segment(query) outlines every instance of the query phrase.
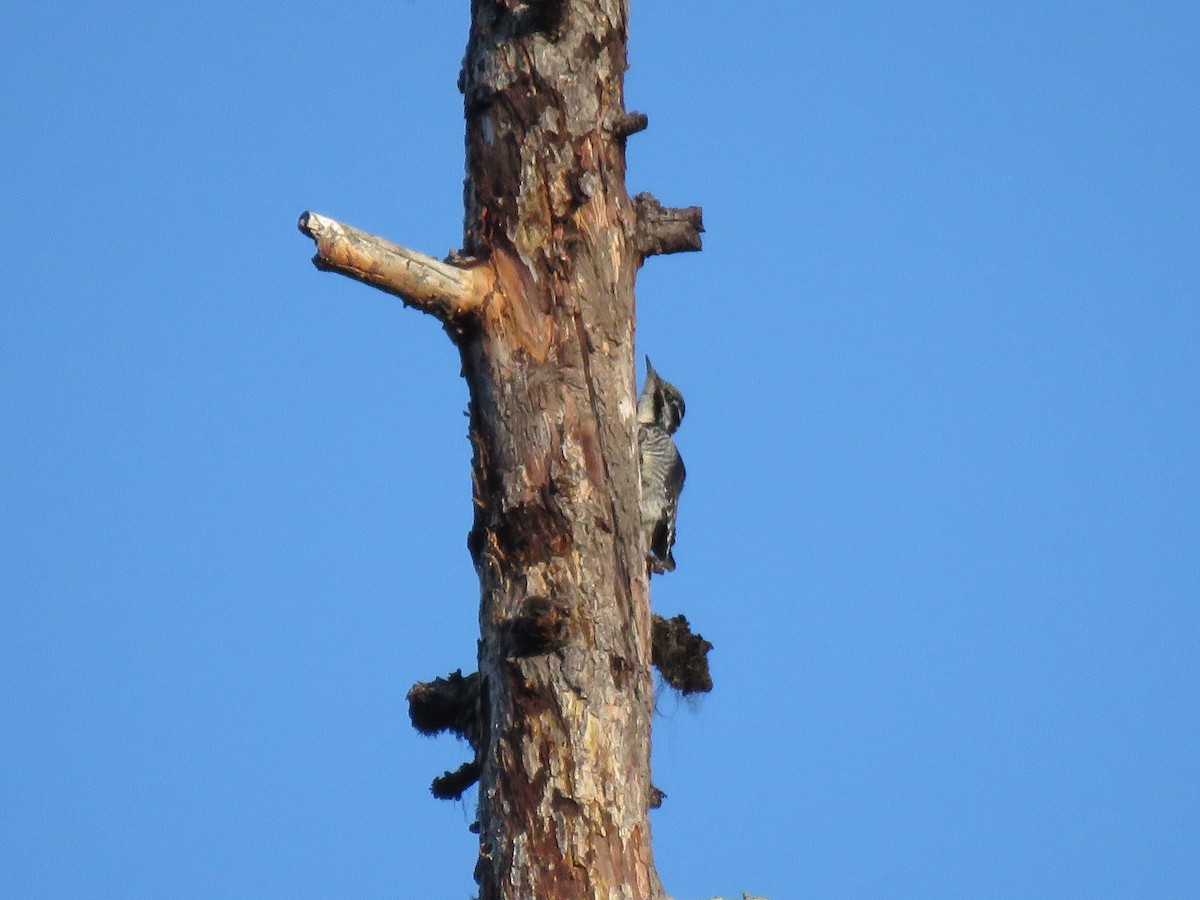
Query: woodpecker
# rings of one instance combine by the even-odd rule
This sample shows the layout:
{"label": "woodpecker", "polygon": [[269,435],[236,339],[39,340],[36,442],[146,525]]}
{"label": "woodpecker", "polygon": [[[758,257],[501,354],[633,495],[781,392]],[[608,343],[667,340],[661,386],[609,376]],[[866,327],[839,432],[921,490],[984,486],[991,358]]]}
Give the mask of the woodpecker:
{"label": "woodpecker", "polygon": [[647,357],[646,362],[647,371],[645,383],[638,401],[637,412],[641,478],[640,512],[648,550],[647,559],[649,570],[661,574],[675,569],[672,547],[675,541],[678,501],[685,479],[685,467],[671,435],[677,430],[686,411],[682,394],[670,383],[660,378]]}

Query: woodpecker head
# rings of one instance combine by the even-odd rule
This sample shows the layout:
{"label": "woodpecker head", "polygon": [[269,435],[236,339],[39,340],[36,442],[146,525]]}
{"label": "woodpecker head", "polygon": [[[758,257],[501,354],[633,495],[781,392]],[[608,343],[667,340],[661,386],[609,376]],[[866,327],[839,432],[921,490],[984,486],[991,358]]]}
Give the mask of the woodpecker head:
{"label": "woodpecker head", "polygon": [[669,434],[674,433],[679,426],[685,413],[685,404],[681,393],[670,383],[659,377],[647,356],[646,361],[647,373],[643,389],[638,401],[637,417],[640,424],[657,425]]}

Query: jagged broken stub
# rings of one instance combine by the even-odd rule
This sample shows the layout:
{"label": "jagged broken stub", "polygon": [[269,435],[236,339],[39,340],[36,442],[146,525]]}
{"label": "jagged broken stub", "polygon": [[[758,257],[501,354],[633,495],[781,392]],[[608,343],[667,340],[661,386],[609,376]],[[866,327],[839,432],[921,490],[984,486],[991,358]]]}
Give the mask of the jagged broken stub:
{"label": "jagged broken stub", "polygon": [[627,111],[612,116],[609,122],[609,129],[613,135],[622,140],[644,130],[648,127],[648,117],[646,113],[635,111]]}
{"label": "jagged broken stub", "polygon": [[652,784],[650,787],[650,796],[648,800],[648,809],[659,809],[667,798],[668,794]]}
{"label": "jagged broken stub", "polygon": [[410,719],[414,727],[422,734],[435,735],[448,731],[474,744],[479,732],[479,677],[477,672],[464,677],[460,669],[445,678],[439,677],[430,682],[419,682],[413,685],[407,695]]}
{"label": "jagged broken stub", "polygon": [[480,735],[484,727],[479,673],[463,676],[460,669],[445,678],[439,677],[430,682],[418,682],[408,691],[409,713],[413,725],[421,734],[434,735],[448,731],[467,741],[475,755],[453,772],[449,771],[434,779],[431,785],[431,794],[440,799],[460,799],[463,793],[478,780],[481,767],[479,760]]}
{"label": "jagged broken stub", "polygon": [[701,207],[696,206],[677,208],[666,207],[651,194],[643,192],[633,197],[637,217],[635,235],[638,249],[643,257],[681,252],[698,251],[702,248],[701,234],[704,230]]}
{"label": "jagged broken stub", "polygon": [[431,792],[436,799],[459,800],[466,791],[479,780],[480,765],[478,761],[473,760],[465,763],[453,772],[449,771],[434,779],[431,785]]}
{"label": "jagged broken stub", "polygon": [[713,685],[706,655],[714,646],[701,636],[692,632],[685,616],[678,615],[670,619],[654,614],[652,618],[652,661],[667,684],[686,696],[710,692]]}

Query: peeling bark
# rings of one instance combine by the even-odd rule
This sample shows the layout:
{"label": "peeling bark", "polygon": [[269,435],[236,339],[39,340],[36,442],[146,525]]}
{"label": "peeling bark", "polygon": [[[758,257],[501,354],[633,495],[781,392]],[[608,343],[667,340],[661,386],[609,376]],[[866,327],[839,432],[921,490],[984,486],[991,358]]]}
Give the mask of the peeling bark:
{"label": "peeling bark", "polygon": [[[314,263],[387,291],[444,322],[459,350],[469,390],[474,522],[467,542],[481,584],[478,672],[415,685],[409,695],[412,723],[425,734],[449,731],[469,741],[475,756],[434,781],[434,794],[453,798],[479,779],[477,878],[481,900],[665,899],[653,862],[647,811],[662,800],[649,775],[653,680],[649,586],[640,516],[634,361],[634,278],[645,256],[699,248],[700,209],[668,210],[647,194],[631,200],[625,189],[625,147],[628,136],[646,127],[647,116],[623,108],[628,0],[471,0],[471,30],[459,83],[465,99],[467,168],[463,251],[442,262],[314,213],[304,214],[299,228],[318,244]],[[676,617],[673,644],[659,640],[657,654],[691,655],[680,690],[705,690],[707,644]]]}
{"label": "peeling bark", "polygon": [[626,29],[626,0],[561,3],[551,30],[535,27],[489,0],[474,0],[472,30],[461,77],[467,119],[466,252],[493,267],[500,290],[483,305],[479,326],[460,340],[464,373],[470,386],[476,516],[470,544],[482,586],[479,667],[489,718],[480,774],[480,857],[476,872],[483,900],[572,897],[664,897],[653,863],[647,812],[652,795],[648,763],[652,702],[649,596],[640,528],[634,396],[634,278],[641,258],[634,241],[636,214],[624,186],[624,133],[610,124],[628,122],[622,98]]}

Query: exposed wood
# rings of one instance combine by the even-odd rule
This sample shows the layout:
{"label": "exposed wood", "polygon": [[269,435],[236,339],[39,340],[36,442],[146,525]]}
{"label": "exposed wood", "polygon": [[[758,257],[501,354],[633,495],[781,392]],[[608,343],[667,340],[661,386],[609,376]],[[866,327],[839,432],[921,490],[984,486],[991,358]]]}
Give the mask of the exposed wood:
{"label": "exposed wood", "polygon": [[[444,321],[459,350],[468,387],[475,520],[467,542],[481,585],[478,673],[416,685],[409,694],[412,722],[424,733],[452,732],[471,743],[474,758],[434,781],[434,794],[456,798],[477,778],[479,854],[475,870],[481,900],[666,900],[653,862],[648,812],[663,796],[650,782],[650,733],[654,701],[652,633],[645,541],[640,516],[634,361],[634,281],[647,255],[700,249],[700,208],[668,209],[646,194],[632,201],[625,189],[625,138],[647,126],[647,117],[624,108],[628,0],[471,0],[471,31],[460,77],[466,121],[464,249],[442,262],[311,212],[301,217],[300,229],[317,242],[316,266],[371,284]],[[680,690],[704,690],[708,644],[678,618],[658,654],[689,657]]]}
{"label": "exposed wood", "polygon": [[491,272],[480,267],[464,268],[441,261],[311,211],[301,214],[298,224],[300,231],[314,240],[318,249],[312,263],[321,271],[334,271],[398,296],[408,305],[447,321],[463,317],[480,305],[491,283]]}
{"label": "exposed wood", "polygon": [[634,280],[641,258],[634,243],[635,212],[624,187],[624,136],[604,124],[623,120],[627,0],[565,0],[550,30],[486,0],[473,0],[471,34],[460,79],[467,118],[466,253],[489,261],[497,273],[500,298],[489,301],[479,327],[459,343],[471,394],[476,520],[470,542],[482,586],[479,670],[487,722],[480,777],[480,857],[476,872],[481,900],[624,897],[655,900],[664,896],[653,863],[647,810],[654,794],[648,777],[652,704],[649,595],[638,507],[634,359]]}

